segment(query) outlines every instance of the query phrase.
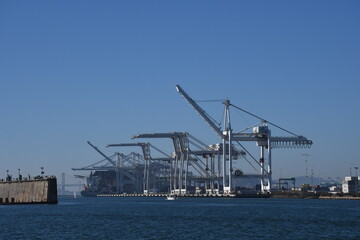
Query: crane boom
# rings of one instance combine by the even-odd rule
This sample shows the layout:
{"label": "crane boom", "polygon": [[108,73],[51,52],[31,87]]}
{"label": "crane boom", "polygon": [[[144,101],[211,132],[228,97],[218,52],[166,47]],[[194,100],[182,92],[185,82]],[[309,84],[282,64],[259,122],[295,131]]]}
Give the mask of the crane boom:
{"label": "crane boom", "polygon": [[205,110],[200,107],[179,85],[178,84],[176,87],[177,90],[187,101],[199,114],[209,125],[221,138],[224,138],[224,135],[220,128],[207,116]]}
{"label": "crane boom", "polygon": [[151,159],[150,152],[150,148],[149,150],[150,144],[148,143],[121,143],[119,144],[108,144],[107,147],[119,147],[124,146],[122,147],[140,146],[143,152],[143,155],[146,160],[147,160]]}
{"label": "crane boom", "polygon": [[90,141],[87,141],[88,144],[93,148],[101,155],[106,159],[114,166],[116,166],[115,162],[107,156],[102,152],[95,146],[90,143]]}
{"label": "crane boom", "polygon": [[138,138],[171,138],[178,137],[183,135],[183,133],[179,132],[174,132],[170,133],[158,133],[142,134],[135,135],[131,138],[133,139]]}

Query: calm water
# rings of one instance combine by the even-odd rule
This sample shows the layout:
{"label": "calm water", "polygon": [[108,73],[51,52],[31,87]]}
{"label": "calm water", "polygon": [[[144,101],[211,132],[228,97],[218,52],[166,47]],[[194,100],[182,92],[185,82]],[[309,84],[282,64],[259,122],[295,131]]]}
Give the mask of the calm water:
{"label": "calm water", "polygon": [[162,198],[82,198],[60,197],[57,205],[0,206],[0,239],[188,239],[274,239],[360,239],[360,201],[332,200],[304,200],[282,199],[196,199],[184,198],[173,201],[167,201]]}

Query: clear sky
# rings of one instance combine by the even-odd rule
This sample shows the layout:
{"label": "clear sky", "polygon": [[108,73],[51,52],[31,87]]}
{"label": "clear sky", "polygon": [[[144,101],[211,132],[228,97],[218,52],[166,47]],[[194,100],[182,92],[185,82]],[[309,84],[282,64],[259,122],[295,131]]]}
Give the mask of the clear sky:
{"label": "clear sky", "polygon": [[[179,84],[195,99],[230,99],[232,103],[314,141],[313,148],[305,150],[274,149],[273,158],[274,177],[288,177],[305,175],[304,153],[310,154],[308,167],[314,170],[315,176],[341,178],[349,174],[350,167],[360,166],[359,146],[360,142],[360,1],[140,1],[0,1],[0,178],[4,177],[7,169],[15,176],[19,167],[24,174],[38,175],[42,166],[47,173],[59,176],[64,172],[69,176],[76,174],[70,168],[86,166],[103,158],[85,143],[89,140],[110,156],[116,149],[105,149],[107,143],[129,142],[135,133],[186,131],[210,144],[219,141],[218,137],[176,91],[175,85]],[[233,110],[233,129],[240,130],[258,121]],[[216,119],[220,120],[223,106],[219,103],[201,104]],[[168,152],[172,152],[167,143],[154,144]]]}

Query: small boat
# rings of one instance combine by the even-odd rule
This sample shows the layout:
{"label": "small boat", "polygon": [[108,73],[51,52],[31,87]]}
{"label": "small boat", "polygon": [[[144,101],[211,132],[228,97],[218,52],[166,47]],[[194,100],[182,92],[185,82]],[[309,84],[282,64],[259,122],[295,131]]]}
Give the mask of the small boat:
{"label": "small boat", "polygon": [[167,200],[176,200],[177,198],[177,196],[172,194],[168,194],[170,195],[167,195]]}

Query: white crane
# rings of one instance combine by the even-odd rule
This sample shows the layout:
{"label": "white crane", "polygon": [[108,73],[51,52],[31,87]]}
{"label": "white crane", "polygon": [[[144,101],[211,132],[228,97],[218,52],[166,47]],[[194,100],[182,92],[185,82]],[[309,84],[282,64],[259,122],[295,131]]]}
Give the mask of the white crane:
{"label": "white crane", "polygon": [[[313,142],[302,136],[297,135],[249,112],[230,103],[229,98],[223,102],[225,106],[223,129],[220,128],[206,112],[206,111],[199,106],[179,85],[175,85],[177,90],[195,110],[209,125],[220,137],[222,140],[224,150],[222,151],[223,157],[223,189],[225,194],[233,192],[233,186],[232,182],[233,170],[232,166],[233,156],[233,142],[238,143],[253,159],[260,166],[261,178],[261,193],[269,193],[271,190],[272,173],[271,164],[272,166],[271,157],[271,148],[278,148],[286,147],[291,148],[303,148],[310,147]],[[231,125],[230,106],[236,109],[246,113],[260,120],[260,123],[236,133],[233,133]],[[240,142],[244,141],[255,141],[260,148],[260,158],[258,162],[244,147]],[[271,125],[293,135],[292,137],[272,137],[268,125]],[[267,149],[267,168],[265,168],[265,149]],[[246,134],[246,131],[252,129],[252,132]],[[228,165],[227,167],[226,161],[228,159]]]}

